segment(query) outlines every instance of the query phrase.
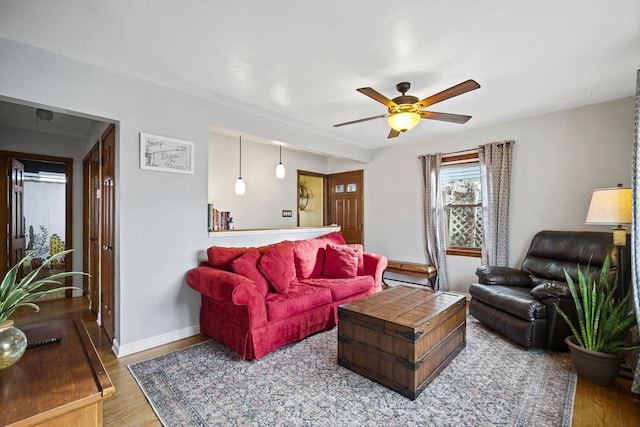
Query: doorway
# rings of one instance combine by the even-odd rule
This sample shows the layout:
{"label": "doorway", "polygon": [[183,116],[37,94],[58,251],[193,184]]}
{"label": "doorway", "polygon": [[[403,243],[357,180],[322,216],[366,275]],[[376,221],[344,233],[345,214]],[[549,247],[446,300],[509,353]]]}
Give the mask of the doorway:
{"label": "doorway", "polygon": [[[0,219],[5,226],[1,227],[8,247],[0,260],[0,274],[4,275],[8,269],[29,254],[29,261],[22,266],[21,273],[26,274],[54,254],[71,247],[72,235],[72,211],[71,207],[73,159],[23,153],[0,151],[0,162],[3,172],[0,181],[0,185],[9,191],[2,191],[4,204],[9,207]],[[50,268],[61,271],[72,271],[72,257],[68,254],[63,261]],[[70,290],[49,295],[44,298],[70,297],[74,295]],[[71,286],[71,278],[66,278],[66,285]]]}
{"label": "doorway", "polygon": [[316,227],[334,224],[340,225],[342,234],[347,243],[363,243],[364,193],[364,170],[358,170],[326,175],[317,173],[298,170],[298,226]]}
{"label": "doorway", "polygon": [[364,194],[363,181],[363,170],[351,171],[328,175],[329,222],[341,225],[341,231],[346,243],[350,244],[363,243]]}
{"label": "doorway", "polygon": [[320,227],[325,225],[325,175],[303,171],[298,171],[298,226],[303,227]]}

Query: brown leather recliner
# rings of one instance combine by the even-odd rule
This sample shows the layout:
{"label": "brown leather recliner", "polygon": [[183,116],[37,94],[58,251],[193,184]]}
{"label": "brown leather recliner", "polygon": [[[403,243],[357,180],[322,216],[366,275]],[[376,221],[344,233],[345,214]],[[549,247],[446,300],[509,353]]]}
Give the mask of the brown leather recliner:
{"label": "brown leather recliner", "polygon": [[[616,248],[613,244],[611,233],[574,231],[541,231],[535,235],[520,269],[494,266],[481,266],[475,271],[480,283],[471,284],[469,291],[472,297],[468,311],[473,317],[525,347],[565,349],[564,338],[573,334],[567,324],[558,314],[553,304],[557,303],[574,321],[576,317],[574,305],[565,277],[565,270],[577,284],[578,266],[595,279],[599,278],[606,255],[610,255],[611,265],[608,281],[614,283],[619,264]],[[623,276],[620,283],[628,284],[630,267],[629,251],[624,251]]]}

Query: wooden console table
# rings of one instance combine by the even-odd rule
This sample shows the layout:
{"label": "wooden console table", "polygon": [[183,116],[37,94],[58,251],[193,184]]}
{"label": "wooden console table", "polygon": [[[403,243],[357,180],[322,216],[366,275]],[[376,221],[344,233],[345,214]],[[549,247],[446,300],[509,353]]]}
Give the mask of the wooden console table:
{"label": "wooden console table", "polygon": [[102,426],[102,401],[113,394],[115,389],[81,320],[63,320],[35,325],[23,329],[29,343],[62,336],[62,342],[27,349],[22,357],[15,365],[0,371],[0,425],[5,426],[69,425]]}

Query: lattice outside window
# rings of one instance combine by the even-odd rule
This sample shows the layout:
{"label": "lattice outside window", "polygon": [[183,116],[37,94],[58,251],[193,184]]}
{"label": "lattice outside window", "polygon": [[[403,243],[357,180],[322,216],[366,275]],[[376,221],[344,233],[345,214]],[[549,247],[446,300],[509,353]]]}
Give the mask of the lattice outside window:
{"label": "lattice outside window", "polygon": [[458,161],[448,166],[445,161],[441,170],[441,187],[445,211],[445,221],[447,245],[447,254],[479,256],[482,244],[482,196],[480,174],[480,168],[476,156],[462,162]]}

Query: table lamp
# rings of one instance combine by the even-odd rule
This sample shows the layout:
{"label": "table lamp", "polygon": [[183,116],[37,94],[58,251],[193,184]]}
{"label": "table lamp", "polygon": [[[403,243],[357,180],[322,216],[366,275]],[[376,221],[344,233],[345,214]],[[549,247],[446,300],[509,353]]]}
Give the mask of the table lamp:
{"label": "table lamp", "polygon": [[[627,229],[623,225],[631,224],[631,205],[632,201],[631,188],[627,187],[623,187],[620,183],[618,187],[597,189],[593,191],[593,193],[585,224],[592,225],[616,225],[613,229],[613,242],[617,249],[618,261],[618,266],[620,273],[620,280],[622,281],[624,276],[623,261],[623,251],[626,244],[626,235]],[[623,282],[617,287],[616,296],[621,298],[626,290]]]}

